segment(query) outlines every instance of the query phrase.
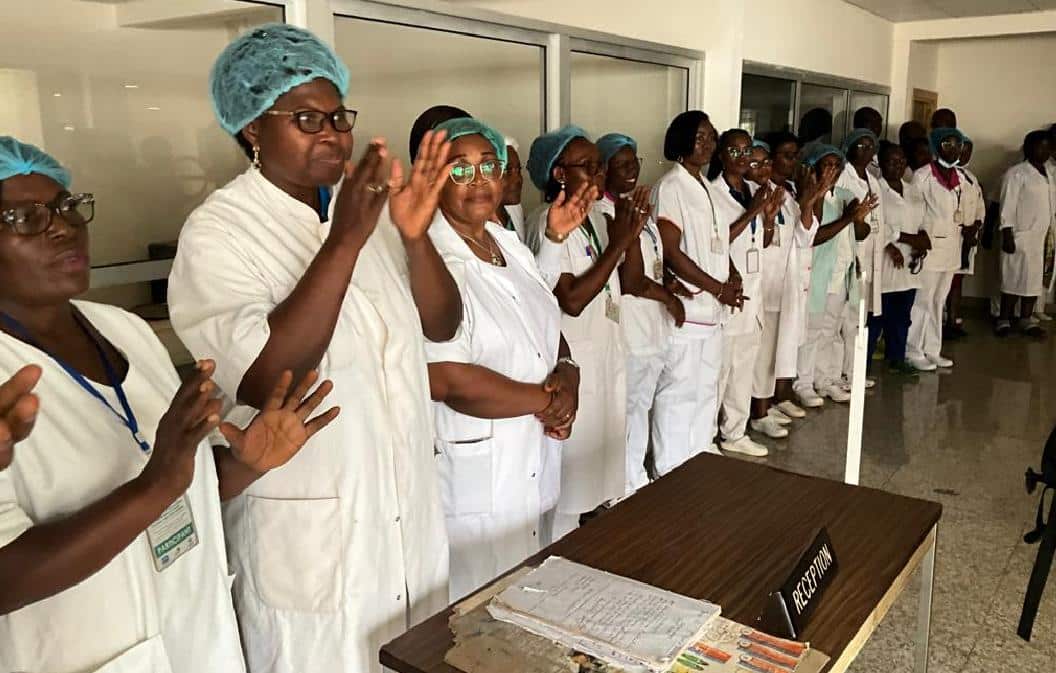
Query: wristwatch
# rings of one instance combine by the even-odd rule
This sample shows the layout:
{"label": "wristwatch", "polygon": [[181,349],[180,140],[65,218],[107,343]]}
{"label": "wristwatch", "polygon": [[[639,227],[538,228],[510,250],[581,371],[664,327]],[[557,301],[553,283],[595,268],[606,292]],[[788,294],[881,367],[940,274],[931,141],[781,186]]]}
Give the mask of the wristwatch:
{"label": "wristwatch", "polygon": [[580,365],[574,360],[570,357],[566,356],[559,359],[556,364],[558,365],[563,364],[567,364],[573,367],[578,370],[580,369]]}

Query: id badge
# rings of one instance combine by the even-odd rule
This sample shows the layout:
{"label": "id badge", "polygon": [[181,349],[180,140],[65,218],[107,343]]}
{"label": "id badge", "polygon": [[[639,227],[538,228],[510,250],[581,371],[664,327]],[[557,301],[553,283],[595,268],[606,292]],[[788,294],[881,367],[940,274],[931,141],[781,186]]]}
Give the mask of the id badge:
{"label": "id badge", "polygon": [[963,212],[959,209],[955,211],[954,216],[954,221],[957,223],[963,223]]}
{"label": "id badge", "polygon": [[653,266],[653,276],[656,281],[661,281],[663,276],[663,262],[659,259],[655,259]]}
{"label": "id badge", "polygon": [[620,323],[620,307],[613,299],[610,294],[606,296],[605,314],[608,319],[616,323]]}
{"label": "id badge", "polygon": [[878,234],[880,230],[879,221],[874,217],[870,219],[870,234]]}
{"label": "id badge", "polygon": [[724,254],[725,252],[721,239],[717,237],[713,237],[711,240],[711,254]]}
{"label": "id badge", "polygon": [[746,273],[752,274],[759,272],[759,267],[760,259],[759,250],[755,248],[750,248],[746,254]]}
{"label": "id badge", "polygon": [[147,535],[152,557],[156,571],[161,572],[170,567],[180,557],[198,545],[199,540],[188,498],[185,493],[174,501],[147,530]]}

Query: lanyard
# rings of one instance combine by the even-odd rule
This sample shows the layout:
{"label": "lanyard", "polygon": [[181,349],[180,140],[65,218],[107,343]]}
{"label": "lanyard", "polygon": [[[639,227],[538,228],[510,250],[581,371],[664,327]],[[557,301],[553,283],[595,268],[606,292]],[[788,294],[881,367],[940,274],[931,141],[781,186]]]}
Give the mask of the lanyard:
{"label": "lanyard", "polygon": [[114,413],[131,434],[134,440],[145,454],[151,451],[150,445],[140,434],[138,422],[125,394],[124,389],[106,355],[101,343],[82,321],[81,317],[75,312],[75,319],[82,332],[92,340],[105,371],[109,385],[113,387],[124,414],[117,411],[95,387],[76,369],[56,355],[43,348],[22,324],[6,313],[0,312],[0,320],[18,334],[28,343],[50,357],[83,389]]}
{"label": "lanyard", "polygon": [[713,241],[722,243],[722,239],[720,235],[718,221],[715,208],[714,203],[709,190],[704,182],[703,177],[698,177],[697,180],[700,185],[704,190],[704,192],[708,199],[710,209],[713,228]]}
{"label": "lanyard", "polygon": [[[587,233],[588,239],[587,254],[595,263],[600,256],[601,252],[601,247],[600,240],[592,224],[588,215],[580,227]],[[607,280],[604,287],[607,294],[611,297],[611,290]]]}

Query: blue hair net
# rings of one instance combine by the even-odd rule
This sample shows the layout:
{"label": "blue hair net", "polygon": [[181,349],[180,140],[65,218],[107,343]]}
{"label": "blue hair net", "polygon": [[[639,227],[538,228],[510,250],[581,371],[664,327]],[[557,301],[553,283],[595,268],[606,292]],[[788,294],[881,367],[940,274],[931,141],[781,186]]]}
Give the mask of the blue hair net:
{"label": "blue hair net", "polygon": [[844,140],[842,146],[842,150],[845,155],[849,154],[854,145],[863,138],[872,138],[875,147],[879,145],[879,140],[875,133],[868,129],[864,128],[858,128],[851,131]]}
{"label": "blue hair net", "polygon": [[530,178],[535,186],[540,190],[545,190],[550,178],[553,167],[562,152],[571,141],[577,138],[583,138],[590,141],[589,134],[579,126],[569,125],[543,135],[535,139],[531,146],[527,163]]}
{"label": "blue hair net", "polygon": [[772,151],[770,145],[766,142],[758,139],[754,139],[751,146],[753,148],[761,148],[765,150],[768,154]]}
{"label": "blue hair net", "polygon": [[931,131],[929,139],[932,154],[938,156],[940,143],[945,139],[949,137],[956,137],[963,143],[968,138],[961,131],[955,128],[936,128]]}
{"label": "blue hair net", "polygon": [[632,138],[626,135],[618,133],[610,133],[600,137],[596,142],[601,158],[602,162],[607,165],[611,158],[624,147],[630,147],[633,152],[637,153],[638,147],[637,142]]}
{"label": "blue hair net", "polygon": [[499,160],[505,165],[507,161],[507,142],[503,135],[482,121],[472,118],[458,118],[443,122],[435,127],[436,131],[444,130],[447,134],[447,139],[451,141],[464,136],[473,135],[481,135],[492,145]]}
{"label": "blue hair net", "polygon": [[250,31],[229,44],[217,59],[210,74],[209,85],[214,110],[223,129],[233,135],[270,108],[281,95],[302,84],[319,78],[326,79],[333,83],[343,98],[347,94],[349,83],[349,72],[333,50],[308,31],[286,24],[267,24]]}
{"label": "blue hair net", "polygon": [[832,145],[822,143],[818,143],[809,147],[808,154],[804,157],[803,162],[807,167],[813,167],[825,157],[831,155],[837,156],[841,161],[845,160],[845,155],[841,150]]}
{"label": "blue hair net", "polygon": [[36,146],[21,142],[10,136],[0,136],[0,181],[19,175],[39,174],[48,177],[68,189],[71,182],[71,177],[68,171],[55,159]]}

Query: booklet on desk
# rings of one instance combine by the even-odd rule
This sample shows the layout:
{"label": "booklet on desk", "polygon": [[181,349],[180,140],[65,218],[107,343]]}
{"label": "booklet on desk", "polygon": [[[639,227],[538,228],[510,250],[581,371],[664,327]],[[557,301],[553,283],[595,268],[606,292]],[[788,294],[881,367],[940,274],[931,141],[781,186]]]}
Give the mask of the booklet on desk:
{"label": "booklet on desk", "polygon": [[629,671],[666,672],[687,646],[698,641],[710,623],[719,616],[720,606],[659,589],[637,581],[614,575],[557,557],[550,557],[538,568],[522,577],[492,600],[487,609],[493,618],[504,621]]}

